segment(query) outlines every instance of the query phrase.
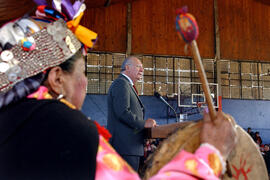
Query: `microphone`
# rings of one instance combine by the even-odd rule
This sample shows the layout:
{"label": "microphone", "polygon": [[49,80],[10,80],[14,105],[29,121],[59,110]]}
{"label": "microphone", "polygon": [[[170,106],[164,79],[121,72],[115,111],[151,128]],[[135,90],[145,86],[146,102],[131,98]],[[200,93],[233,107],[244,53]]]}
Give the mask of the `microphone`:
{"label": "microphone", "polygon": [[162,97],[159,93],[155,91],[154,94],[154,96],[158,98],[159,99],[171,109],[172,109],[175,114],[176,118],[176,122],[179,122],[177,114],[174,108]]}

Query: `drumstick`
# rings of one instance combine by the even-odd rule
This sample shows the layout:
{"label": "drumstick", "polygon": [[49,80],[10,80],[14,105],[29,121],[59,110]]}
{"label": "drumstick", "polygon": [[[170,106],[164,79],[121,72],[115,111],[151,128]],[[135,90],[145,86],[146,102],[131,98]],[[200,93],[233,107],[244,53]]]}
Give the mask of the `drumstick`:
{"label": "drumstick", "polygon": [[181,36],[185,42],[186,42],[191,45],[192,52],[201,83],[208,107],[210,115],[212,122],[216,117],[216,112],[214,108],[213,101],[210,92],[207,79],[204,68],[202,63],[201,58],[198,47],[197,48],[196,37],[197,39],[199,33],[197,23],[195,19],[191,14],[187,13],[187,8],[186,6],[181,9],[177,11],[178,15],[176,19],[176,27],[179,37]]}
{"label": "drumstick", "polygon": [[208,84],[207,78],[205,72],[201,59],[197,45],[196,41],[194,39],[191,43],[192,53],[193,54],[195,63],[197,68],[201,83],[202,83],[203,93],[204,91],[205,96],[209,111],[211,119],[212,120],[214,120],[216,117],[216,112],[214,108],[213,102],[210,91]]}

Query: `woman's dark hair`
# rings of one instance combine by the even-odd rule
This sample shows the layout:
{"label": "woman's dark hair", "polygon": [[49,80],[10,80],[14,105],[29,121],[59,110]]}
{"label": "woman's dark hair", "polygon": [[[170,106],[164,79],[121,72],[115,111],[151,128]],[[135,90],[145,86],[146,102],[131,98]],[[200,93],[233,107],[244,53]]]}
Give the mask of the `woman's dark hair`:
{"label": "woman's dark hair", "polygon": [[[68,72],[68,73],[72,73],[74,68],[74,64],[79,58],[83,58],[83,55],[81,50],[78,50],[74,55],[64,62],[59,65],[59,68],[60,66],[62,70]],[[42,81],[42,85],[44,82],[48,77],[50,70],[49,68],[46,72],[44,79]]]}
{"label": "woman's dark hair", "polygon": [[80,50],[77,52],[71,57],[67,60],[61,64],[59,65],[63,71],[65,71],[71,73],[73,71],[74,65],[74,64],[76,61],[77,60],[80,58],[84,58],[83,57],[81,50]]}

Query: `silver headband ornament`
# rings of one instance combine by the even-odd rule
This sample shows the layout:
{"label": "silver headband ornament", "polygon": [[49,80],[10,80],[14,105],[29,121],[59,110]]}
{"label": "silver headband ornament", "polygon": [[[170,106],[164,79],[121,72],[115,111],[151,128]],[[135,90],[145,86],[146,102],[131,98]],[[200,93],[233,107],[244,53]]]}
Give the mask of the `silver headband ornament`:
{"label": "silver headband ornament", "polygon": [[46,70],[51,67],[58,65],[65,61],[74,55],[81,47],[81,43],[75,36],[67,27],[65,22],[61,18],[41,30],[31,35],[20,40],[20,42],[8,50],[2,51],[0,57],[0,93],[3,93],[11,89],[16,83]]}

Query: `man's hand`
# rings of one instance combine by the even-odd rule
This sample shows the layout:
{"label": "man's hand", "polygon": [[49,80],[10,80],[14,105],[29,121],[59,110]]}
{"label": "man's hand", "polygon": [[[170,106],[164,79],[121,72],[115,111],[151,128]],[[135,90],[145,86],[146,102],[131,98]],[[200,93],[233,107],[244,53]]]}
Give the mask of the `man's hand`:
{"label": "man's hand", "polygon": [[234,119],[229,115],[226,114],[221,111],[219,111],[215,120],[213,122],[210,118],[209,114],[205,112],[204,115],[203,125],[201,133],[201,142],[204,143],[208,143],[216,147],[220,152],[224,159],[225,160],[227,159],[230,153],[236,144],[237,138],[236,130],[235,125]]}
{"label": "man's hand", "polygon": [[156,121],[154,119],[148,118],[145,122],[145,123],[144,127],[147,128],[149,128],[157,126]]}

